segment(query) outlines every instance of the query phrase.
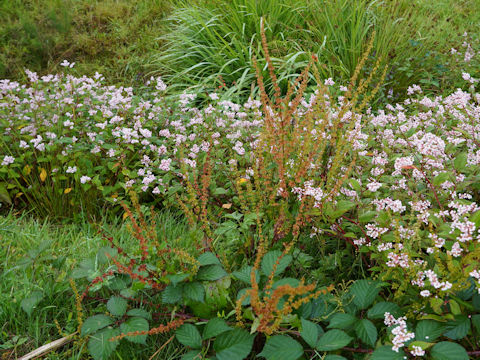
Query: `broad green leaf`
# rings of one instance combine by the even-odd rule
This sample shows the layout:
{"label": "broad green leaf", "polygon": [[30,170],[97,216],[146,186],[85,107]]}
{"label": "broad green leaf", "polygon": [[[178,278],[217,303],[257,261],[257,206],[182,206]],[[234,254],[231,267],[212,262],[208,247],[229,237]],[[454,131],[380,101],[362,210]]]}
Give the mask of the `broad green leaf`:
{"label": "broad green leaf", "polygon": [[453,340],[458,340],[464,338],[468,333],[471,327],[470,320],[466,315],[458,315],[460,316],[455,316],[455,320],[447,323],[446,326],[445,331],[443,335]]}
{"label": "broad green leaf", "polygon": [[392,350],[392,346],[382,346],[378,348],[372,353],[370,360],[404,360],[406,357],[404,351],[400,349],[398,352],[396,352]]}
{"label": "broad green leaf", "polygon": [[181,360],[201,360],[205,359],[201,356],[201,351],[197,350],[191,350],[182,356]]}
{"label": "broad green leaf", "polygon": [[202,281],[214,281],[222,278],[228,275],[224,269],[221,266],[217,265],[209,265],[205,266],[202,266],[199,270],[196,276],[196,279]]}
{"label": "broad green leaf", "polygon": [[414,347],[419,347],[424,350],[426,350],[430,348],[430,347],[434,345],[434,343],[431,343],[423,341],[417,341],[417,340],[410,343],[409,342],[408,348],[413,351]]}
{"label": "broad green leaf", "polygon": [[258,356],[263,357],[268,360],[296,360],[303,355],[303,349],[302,345],[295,340],[288,336],[280,335],[275,335],[267,340],[262,351]]}
{"label": "broad green leaf", "polygon": [[[244,295],[246,291],[252,289],[250,288],[246,288],[239,290],[239,292],[237,294],[237,301],[241,299]],[[245,306],[249,305],[250,303],[250,295],[247,295],[242,302],[242,305]]]}
{"label": "broad green leaf", "polygon": [[329,355],[328,355],[323,359],[326,360],[348,360],[344,357],[339,355],[331,354]]}
{"label": "broad green leaf", "polygon": [[318,340],[319,334],[318,326],[314,323],[303,318],[301,320],[302,328],[300,332],[301,336],[310,347],[315,348],[316,345]]}
{"label": "broad green leaf", "polygon": [[275,289],[280,286],[285,285],[289,285],[293,287],[297,287],[300,283],[301,282],[297,279],[293,278],[281,278],[281,279],[275,282],[272,286],[273,289]]}
{"label": "broad green leaf", "polygon": [[[251,272],[253,268],[253,266],[246,266],[241,269],[241,270],[233,272],[232,274],[235,278],[248,284],[251,284]],[[258,270],[255,270],[256,281],[258,282],[260,278],[260,276]]]}
{"label": "broad green leaf", "polygon": [[200,349],[202,346],[202,339],[200,334],[198,330],[194,325],[190,324],[184,324],[178,328],[175,333],[178,341],[182,344],[188,347],[195,349]]}
{"label": "broad green leaf", "polygon": [[438,186],[440,185],[449,179],[450,175],[448,172],[442,172],[434,177],[432,181],[433,185]]}
{"label": "broad green leaf", "polygon": [[366,223],[371,221],[378,213],[375,211],[368,211],[363,213],[358,216],[358,221],[361,223]]}
{"label": "broad green leaf", "polygon": [[350,314],[342,313],[336,313],[330,318],[330,322],[328,326],[328,328],[346,329],[354,325],[358,320],[356,317]]}
{"label": "broad green leaf", "polygon": [[122,298],[117,296],[112,296],[107,303],[107,308],[110,313],[115,316],[123,316],[126,312],[127,306],[127,302],[126,300]]}
{"label": "broad green leaf", "polygon": [[103,246],[97,253],[97,257],[99,264],[103,264],[107,263],[110,259],[116,256],[118,252],[116,249],[109,246]]}
{"label": "broad green leaf", "polygon": [[228,193],[229,192],[225,189],[220,187],[216,188],[212,191],[213,196],[214,195],[223,195]]}
{"label": "broad green leaf", "polygon": [[348,345],[353,339],[353,338],[346,334],[344,331],[336,329],[327,331],[324,335],[322,335],[317,343],[316,349],[320,351],[331,351],[335,350],[340,349]]}
{"label": "broad green leaf", "polygon": [[378,294],[380,290],[380,285],[378,282],[369,280],[357,280],[350,288],[350,292],[353,296],[353,303],[361,309],[365,309],[369,307],[373,302]]}
{"label": "broad green leaf", "polygon": [[[261,267],[262,273],[266,276],[270,276],[273,270],[274,266],[283,252],[276,250],[275,251],[271,251],[266,254],[263,258],[261,263]],[[276,268],[275,272],[275,276],[279,275],[288,267],[292,260],[292,255],[287,254],[282,258],[281,258]]]}
{"label": "broad green leaf", "polygon": [[88,347],[89,353],[95,360],[107,360],[110,356],[117,346],[119,342],[118,340],[114,341],[109,340],[119,335],[120,333],[119,329],[114,329],[108,328],[100,331],[90,336],[88,343]]}
{"label": "broad green leaf", "polygon": [[231,329],[223,319],[219,318],[214,318],[209,320],[205,327],[203,331],[203,338],[204,340],[215,337],[219,335],[224,332],[231,330]]}
{"label": "broad green leaf", "polygon": [[357,336],[366,344],[371,345],[369,346],[374,346],[377,339],[378,334],[375,326],[371,321],[366,319],[362,319],[356,324],[355,329]]}
{"label": "broad green leaf", "polygon": [[454,167],[457,171],[461,172],[463,171],[467,163],[467,154],[466,152],[462,152],[455,157],[454,162]]}
{"label": "broad green leaf", "polygon": [[21,306],[24,311],[30,316],[33,311],[39,303],[40,303],[44,296],[42,291],[34,291],[26,298],[24,298],[21,302]]}
{"label": "broad green leaf", "polygon": [[152,318],[151,314],[145,310],[143,309],[132,309],[128,311],[127,310],[127,315],[130,316],[142,317],[143,318],[147,320],[151,320]]}
{"label": "broad green leaf", "polygon": [[85,320],[82,326],[81,331],[81,335],[84,336],[91,334],[113,323],[113,318],[110,317],[102,314],[98,314],[100,315],[95,315],[90,317]]}
{"label": "broad green leaf", "polygon": [[174,286],[173,284],[170,284],[163,290],[162,295],[162,302],[167,304],[171,304],[178,303],[182,298],[182,287],[178,286]]}
{"label": "broad green leaf", "polygon": [[431,342],[435,341],[439,336],[441,336],[444,331],[444,325],[436,321],[432,320],[422,320],[418,322],[415,331],[415,339],[420,341]]}
{"label": "broad green leaf", "polygon": [[335,210],[332,215],[334,218],[338,218],[339,217],[350,210],[354,208],[357,205],[353,202],[348,200],[339,200],[336,205]]}
{"label": "broad green leaf", "polygon": [[197,260],[198,260],[201,266],[212,265],[222,265],[216,256],[216,255],[211,252],[205,252],[199,256]]}
{"label": "broad green leaf", "polygon": [[402,312],[400,308],[397,304],[389,302],[379,302],[374,305],[368,310],[367,317],[371,319],[384,319],[384,314],[387,312],[396,317],[402,316]]}
{"label": "broad green leaf", "polygon": [[205,289],[203,285],[201,283],[197,282],[188,282],[183,285],[183,296],[189,299],[200,302],[203,302],[205,298]]}
{"label": "broad green leaf", "polygon": [[247,331],[238,328],[233,330],[220,334],[216,339],[214,343],[214,349],[216,352],[216,356],[218,360],[242,360],[246,358],[250,353],[252,348],[255,335],[250,335]]}
{"label": "broad green leaf", "polygon": [[[149,324],[147,320],[141,317],[132,317],[125,322],[120,325],[120,329],[122,333],[126,334],[130,332],[143,331],[149,331]],[[134,343],[146,344],[147,335],[136,335],[134,336],[127,336],[126,339]]]}
{"label": "broad green leaf", "polygon": [[173,286],[175,286],[180,283],[182,282],[189,277],[189,274],[180,273],[178,274],[167,275],[167,277],[170,281]]}
{"label": "broad green leaf", "polygon": [[465,349],[460,345],[456,343],[443,341],[445,342],[440,342],[434,345],[431,350],[431,356],[433,360],[468,360],[469,357]]}

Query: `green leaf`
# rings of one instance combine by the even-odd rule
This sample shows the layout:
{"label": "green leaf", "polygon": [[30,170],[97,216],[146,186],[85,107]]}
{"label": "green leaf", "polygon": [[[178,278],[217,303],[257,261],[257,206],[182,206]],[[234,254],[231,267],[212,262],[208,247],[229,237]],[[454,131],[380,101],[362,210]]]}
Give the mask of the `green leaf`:
{"label": "green leaf", "polygon": [[302,345],[295,340],[288,336],[280,335],[275,335],[268,339],[264,346],[263,351],[257,356],[261,356],[269,360],[296,360],[303,355],[303,349]]}
{"label": "green leaf", "polygon": [[468,333],[471,327],[470,320],[466,315],[458,315],[460,316],[455,316],[455,320],[447,323],[446,330],[443,335],[453,340],[458,340],[464,338]]}
{"label": "green leaf", "polygon": [[294,278],[281,278],[281,279],[277,281],[272,285],[272,289],[275,289],[280,286],[285,285],[289,285],[294,288],[298,286],[300,283],[300,281],[298,279]]}
{"label": "green leaf", "polygon": [[198,330],[194,325],[190,324],[184,324],[176,330],[176,337],[179,342],[184,345],[190,347],[194,349],[200,349],[202,346],[202,339],[200,334]]}
{"label": "green leaf", "polygon": [[396,317],[402,316],[402,312],[400,308],[397,304],[389,302],[379,302],[374,305],[368,310],[367,317],[371,319],[384,319],[384,314],[387,312]]}
{"label": "green leaf", "polygon": [[479,227],[480,225],[480,211],[478,211],[471,215],[469,220],[474,223],[475,223],[476,227]]}
{"label": "green leaf", "polygon": [[81,335],[84,336],[91,334],[113,323],[113,319],[107,315],[99,314],[100,315],[95,315],[90,317],[85,320],[82,326],[81,331]]}
{"label": "green leaf", "polygon": [[201,266],[212,265],[221,265],[221,264],[217,257],[211,252],[205,252],[199,256],[197,260],[198,260]]}
{"label": "green leaf", "polygon": [[[129,284],[130,284],[131,280],[126,274],[118,274],[112,278],[108,280],[107,284],[110,289],[116,291],[120,291],[126,289]],[[142,288],[146,285],[145,284],[140,282],[136,282],[132,287],[134,287],[138,284],[141,284]]]}
{"label": "green leaf", "polygon": [[202,360],[203,358],[201,355],[201,351],[197,350],[191,350],[182,356],[181,360]]}
{"label": "green leaf", "polygon": [[225,189],[220,187],[216,188],[212,191],[213,196],[214,195],[223,195],[228,193],[229,192]]}
{"label": "green leaf", "polygon": [[220,334],[217,338],[214,343],[214,349],[216,352],[216,356],[218,360],[242,360],[246,358],[250,353],[252,348],[255,335],[250,335],[247,331],[238,328],[233,330]]}
{"label": "green leaf", "polygon": [[353,303],[361,309],[365,309],[369,307],[373,302],[378,294],[380,290],[380,285],[378,282],[369,280],[357,280],[350,288],[350,292],[353,296]]}
{"label": "green leaf", "polygon": [[371,221],[378,213],[375,211],[369,211],[365,212],[360,215],[359,214],[358,221],[361,223],[366,223]]}
{"label": "green leaf", "polygon": [[152,318],[151,314],[145,310],[143,309],[132,309],[128,311],[127,314],[129,316],[141,317],[147,320],[151,320]]}
{"label": "green leaf", "polygon": [[[251,272],[253,268],[253,266],[246,266],[241,269],[241,270],[233,272],[232,275],[237,279],[251,285]],[[256,271],[255,269],[255,274],[257,282],[259,281],[260,276],[257,269]]]}
{"label": "green leaf", "polygon": [[377,330],[375,326],[371,321],[366,319],[362,319],[356,324],[355,329],[356,333],[358,336],[362,341],[363,342],[368,345],[374,346],[378,335]]}
{"label": "green leaf", "polygon": [[189,274],[186,274],[181,273],[177,274],[167,275],[167,277],[170,281],[173,286],[175,286],[180,283],[182,282],[189,277]]}
{"label": "green leaf", "polygon": [[189,299],[200,302],[204,302],[205,296],[205,289],[203,285],[201,283],[197,282],[188,282],[190,283],[185,283],[183,286],[183,296]]}
{"label": "green leaf", "polygon": [[[143,331],[149,331],[149,324],[147,320],[141,317],[132,317],[125,322],[120,325],[120,329],[122,333],[126,334],[130,332]],[[126,339],[134,343],[146,344],[147,335],[138,335],[134,336],[127,336]]]}
{"label": "green leaf", "polygon": [[480,314],[476,314],[471,317],[471,320],[477,332],[480,332]]}
{"label": "green leaf", "polygon": [[318,326],[314,323],[303,318],[301,320],[302,328],[300,332],[301,336],[310,347],[315,348],[316,345],[318,340],[319,334]]}
{"label": "green leaf", "polygon": [[228,275],[224,269],[221,266],[217,265],[209,265],[205,266],[202,266],[199,270],[196,276],[196,279],[202,281],[214,281],[222,278]]}
{"label": "green leaf", "polygon": [[382,346],[378,348],[372,353],[370,360],[403,360],[405,359],[405,355],[404,351],[400,349],[398,352],[396,352],[392,350],[392,346]]}
{"label": "green leaf", "polygon": [[119,342],[118,340],[114,341],[110,341],[110,339],[120,334],[119,329],[114,329],[108,328],[100,331],[92,335],[89,340],[88,345],[89,354],[96,360],[104,360],[108,359],[117,346]]}
{"label": "green leaf", "polygon": [[443,172],[437,175],[436,175],[432,181],[433,185],[437,186],[440,185],[449,179],[450,175],[448,172]]}
{"label": "green leaf", "polygon": [[127,305],[127,301],[120,297],[114,296],[112,297],[111,297],[107,303],[107,308],[110,313],[115,316],[122,316],[126,313]]}
{"label": "green leaf", "polygon": [[326,360],[348,360],[344,357],[339,355],[330,354],[332,355],[328,355],[323,359]]}
{"label": "green leaf", "polygon": [[12,205],[12,202],[8,192],[5,186],[5,183],[0,183],[0,202],[7,203],[8,205]]}
{"label": "green leaf", "polygon": [[454,162],[454,167],[457,171],[462,172],[467,164],[467,154],[466,152],[462,152],[455,157]]}
{"label": "green leaf", "polygon": [[231,330],[231,329],[223,319],[219,318],[214,318],[209,320],[205,327],[203,331],[203,338],[204,340],[215,337],[227,331]]}
{"label": "green leaf", "polygon": [[33,291],[30,295],[29,297],[25,298],[21,301],[21,306],[24,311],[30,316],[33,311],[39,303],[40,303],[44,296],[42,291]]}
{"label": "green leaf", "polygon": [[341,200],[337,202],[335,210],[332,215],[334,218],[338,218],[339,217],[350,210],[356,206],[356,204],[355,203],[348,200]]}
{"label": "green leaf", "polygon": [[330,324],[329,322],[328,328],[346,329],[350,327],[355,324],[358,320],[356,317],[350,314],[342,313],[335,313],[330,319]]}
{"label": "green leaf", "polygon": [[444,331],[444,325],[436,321],[432,320],[422,320],[418,322],[415,331],[415,339],[421,341],[432,342],[436,340],[440,336],[441,336]]}
{"label": "green leaf", "polygon": [[[261,269],[262,273],[266,276],[270,276],[273,270],[274,266],[283,252],[276,250],[275,251],[271,251],[266,254],[263,258],[261,264]],[[292,256],[287,253],[280,261],[276,268],[275,272],[275,276],[279,275],[288,267],[292,260]]]}
{"label": "green leaf", "polygon": [[105,264],[112,258],[116,256],[118,252],[116,249],[109,246],[107,246],[100,248],[100,249],[97,253],[97,259],[100,265],[101,264]]}
{"label": "green leaf", "polygon": [[433,360],[468,360],[469,357],[465,349],[460,345],[456,343],[443,341],[445,342],[440,342],[434,345],[431,350],[431,356]]}
{"label": "green leaf", "polygon": [[323,336],[321,336],[315,348],[320,351],[330,351],[340,349],[348,345],[353,339],[351,336],[347,335],[344,331],[336,329],[327,331]]}
{"label": "green leaf", "polygon": [[170,284],[163,290],[162,295],[162,302],[168,304],[172,304],[180,302],[182,298],[182,288],[179,286],[177,287],[172,284]]}

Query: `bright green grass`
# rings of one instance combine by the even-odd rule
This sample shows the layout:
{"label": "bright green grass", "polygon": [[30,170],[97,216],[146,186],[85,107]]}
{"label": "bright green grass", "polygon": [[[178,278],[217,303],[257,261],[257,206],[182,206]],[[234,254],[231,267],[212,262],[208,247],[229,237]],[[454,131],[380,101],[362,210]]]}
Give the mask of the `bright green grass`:
{"label": "bright green grass", "polygon": [[[108,224],[54,225],[24,217],[16,218],[10,215],[0,218],[0,344],[0,357],[4,352],[7,359],[14,359],[38,347],[61,337],[54,322],[55,318],[67,335],[76,331],[77,325],[74,295],[69,283],[71,272],[82,260],[94,257],[99,249],[107,244],[98,233],[98,228],[102,228],[127,250],[135,248],[136,244],[127,228],[124,224]],[[188,230],[182,219],[169,211],[157,215],[159,241],[178,242],[178,246],[188,246]],[[148,337],[148,346],[121,344],[112,359],[148,359],[171,335]],[[66,346],[49,355],[47,359],[87,359],[85,344],[78,342]],[[33,291],[41,291],[45,296],[29,316],[21,307],[22,300],[30,296]],[[154,358],[157,359],[173,359],[179,357],[180,351],[174,342]],[[78,281],[77,286],[81,292],[85,286],[85,282]],[[95,308],[94,304],[90,304],[89,309]],[[23,344],[15,346],[19,341]]]}

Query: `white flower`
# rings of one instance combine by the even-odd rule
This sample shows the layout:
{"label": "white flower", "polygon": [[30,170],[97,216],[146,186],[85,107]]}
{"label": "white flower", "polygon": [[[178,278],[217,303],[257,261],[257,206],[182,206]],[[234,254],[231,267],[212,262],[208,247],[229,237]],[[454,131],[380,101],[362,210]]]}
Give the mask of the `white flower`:
{"label": "white flower", "polygon": [[71,63],[69,61],[65,60],[64,59],[62,63],[60,63],[60,66],[66,67],[73,68],[75,64],[75,62]]}
{"label": "white flower", "polygon": [[423,297],[427,297],[431,295],[429,294],[431,294],[429,290],[424,290],[420,292],[420,295]]}
{"label": "white flower", "polygon": [[335,84],[335,83],[332,78],[329,78],[324,81],[324,85],[329,86],[331,86]]}
{"label": "white flower", "polygon": [[7,156],[9,155],[5,156],[3,160],[1,165],[5,166],[9,166],[8,165],[13,163],[15,159],[13,156]]}
{"label": "white flower", "polygon": [[83,184],[85,184],[85,183],[90,181],[91,179],[91,177],[87,176],[83,176],[80,178],[80,182]]}
{"label": "white flower", "polygon": [[74,167],[69,167],[67,168],[66,173],[72,173],[72,174],[77,172],[77,170],[76,166],[72,166]]}

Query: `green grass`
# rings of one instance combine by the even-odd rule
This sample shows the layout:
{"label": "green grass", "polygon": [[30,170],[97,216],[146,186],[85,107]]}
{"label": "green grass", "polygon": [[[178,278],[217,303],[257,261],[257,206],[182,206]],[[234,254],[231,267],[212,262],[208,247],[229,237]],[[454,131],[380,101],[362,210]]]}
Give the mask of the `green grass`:
{"label": "green grass", "polygon": [[25,0],[0,0],[0,11],[3,15],[0,19],[0,78],[16,78],[24,77],[24,67],[42,74],[60,71],[59,63],[64,59],[77,63],[74,71],[78,74],[92,75],[97,71],[104,74],[107,80],[113,83],[121,83],[126,86],[138,84],[145,76],[144,66],[149,56],[159,51],[160,43],[155,39],[165,30],[161,21],[170,8],[170,0],[107,0],[103,1],[89,0],[47,0],[43,1]]}
{"label": "green grass", "polygon": [[59,63],[64,59],[77,62],[73,73],[93,75],[96,71],[104,74],[109,82],[129,86],[141,86],[146,77],[152,74],[161,75],[169,79],[170,89],[176,92],[194,86],[204,86],[213,90],[224,81],[230,89],[224,96],[236,100],[244,100],[250,93],[256,76],[251,61],[253,54],[259,56],[261,67],[263,55],[259,45],[260,18],[265,17],[267,38],[283,89],[287,88],[287,80],[303,69],[311,54],[316,54],[320,60],[320,69],[325,77],[333,77],[338,82],[346,82],[352,74],[364,50],[368,37],[376,29],[375,56],[383,58],[389,67],[386,83],[379,95],[381,102],[390,88],[401,97],[409,85],[420,82],[424,89],[433,93],[449,92],[457,86],[456,80],[461,74],[462,66],[452,61],[449,50],[463,42],[462,34],[466,31],[473,36],[480,34],[480,2],[475,0],[358,0],[315,0],[311,1],[275,0],[176,0],[77,0],[47,0],[43,1],[0,0],[0,12],[5,15],[0,20],[0,78],[25,79],[24,67],[43,74],[60,71]]}
{"label": "green grass", "polygon": [[[184,0],[176,2],[168,21],[172,30],[159,37],[164,43],[162,50],[149,65],[153,73],[164,75],[173,87],[179,90],[194,86],[204,86],[213,89],[224,81],[243,99],[250,95],[251,85],[256,79],[251,59],[254,54],[262,60],[263,55],[259,45],[259,33],[260,19],[264,17],[266,25],[266,34],[279,77],[284,80],[299,73],[313,53],[319,58],[319,69],[324,77],[332,77],[338,82],[347,83],[364,53],[369,38],[375,30],[376,35],[373,49],[374,59],[380,58],[389,68],[387,79],[380,95],[383,99],[390,88],[401,97],[405,94],[407,87],[422,80],[421,85],[428,91],[436,93],[452,91],[456,85],[456,79],[461,76],[462,65],[451,61],[450,48],[459,46],[464,40],[462,36],[465,31],[476,38],[480,29],[480,2],[473,0],[456,1],[452,0],[429,1],[425,0],[365,0],[353,1],[347,0],[281,1],[227,0],[204,1]],[[374,62],[372,58],[365,70],[367,74]],[[268,75],[265,70],[264,74],[268,82]],[[283,80],[283,89],[287,87]]]}
{"label": "green grass", "polygon": [[[70,334],[76,331],[77,325],[74,294],[69,283],[72,271],[83,259],[94,258],[100,247],[107,245],[98,233],[100,227],[114,238],[117,243],[131,250],[135,244],[125,224],[94,224],[84,223],[76,225],[54,225],[46,221],[42,222],[26,217],[16,217],[9,215],[0,219],[0,304],[0,355],[8,359],[15,359],[45,344],[61,337],[54,322],[56,319],[65,333]],[[171,242],[185,241],[178,246],[188,246],[189,231],[181,218],[176,214],[166,211],[157,215],[159,240]],[[148,359],[171,335],[153,336],[148,338],[148,346],[121,344],[112,359]],[[48,359],[87,359],[85,343],[75,342],[49,354]],[[35,290],[43,293],[43,298],[29,316],[21,307],[22,300],[31,296]],[[173,342],[155,357],[158,359],[170,359],[177,358],[180,350]],[[77,286],[80,291],[85,288],[85,283],[78,281]]]}

